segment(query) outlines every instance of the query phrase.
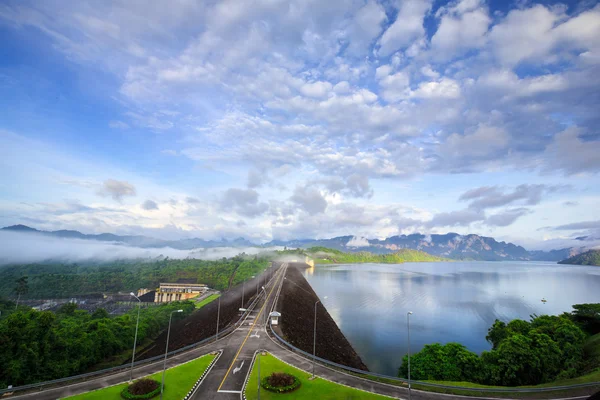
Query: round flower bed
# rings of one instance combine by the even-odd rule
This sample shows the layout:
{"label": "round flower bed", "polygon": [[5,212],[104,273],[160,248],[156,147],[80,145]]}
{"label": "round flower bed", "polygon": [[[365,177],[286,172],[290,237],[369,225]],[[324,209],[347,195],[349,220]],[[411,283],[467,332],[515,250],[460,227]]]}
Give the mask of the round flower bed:
{"label": "round flower bed", "polygon": [[265,389],[272,392],[280,393],[284,393],[291,392],[299,388],[301,384],[300,380],[296,377],[292,375],[286,373],[280,372],[275,372],[268,376],[263,378],[261,382],[261,386]]}
{"label": "round flower bed", "polygon": [[141,379],[126,387],[121,393],[121,397],[124,399],[129,400],[150,399],[160,394],[161,388],[160,382],[150,379]]}

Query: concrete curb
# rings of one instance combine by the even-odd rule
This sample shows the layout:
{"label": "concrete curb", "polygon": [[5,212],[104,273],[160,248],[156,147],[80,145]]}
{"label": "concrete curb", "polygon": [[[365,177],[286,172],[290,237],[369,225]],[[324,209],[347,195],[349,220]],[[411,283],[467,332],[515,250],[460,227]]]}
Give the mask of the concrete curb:
{"label": "concrete curb", "polygon": [[240,395],[240,399],[243,400],[247,400],[246,393],[246,388],[249,381],[250,375],[251,375],[254,368],[255,364],[256,357],[258,352],[264,350],[256,350],[254,354],[252,360],[251,368],[248,370],[247,375],[244,381]]}
{"label": "concrete curb", "polygon": [[196,392],[198,388],[202,383],[207,374],[209,373],[214,365],[218,360],[222,354],[224,350],[219,350],[218,355],[214,358],[213,359],[209,365],[204,371],[200,377],[194,384],[192,388],[183,398],[183,400],[187,400],[193,397],[193,396]]}

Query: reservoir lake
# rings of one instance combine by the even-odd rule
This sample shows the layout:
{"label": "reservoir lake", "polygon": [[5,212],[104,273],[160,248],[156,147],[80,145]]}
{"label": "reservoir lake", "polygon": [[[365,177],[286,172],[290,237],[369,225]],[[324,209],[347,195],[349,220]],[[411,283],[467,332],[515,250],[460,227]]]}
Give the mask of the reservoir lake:
{"label": "reservoir lake", "polygon": [[496,319],[507,322],[516,318],[528,320],[532,314],[546,314],[555,315],[572,311],[572,304],[600,302],[600,267],[567,265],[539,262],[425,262],[397,264],[358,264],[318,265],[305,271],[304,275],[342,331],[371,371],[396,377],[403,355],[407,353],[407,312],[412,311],[410,318],[410,343],[411,355],[428,343],[459,342],[478,354],[492,348],[485,338],[488,329]]}

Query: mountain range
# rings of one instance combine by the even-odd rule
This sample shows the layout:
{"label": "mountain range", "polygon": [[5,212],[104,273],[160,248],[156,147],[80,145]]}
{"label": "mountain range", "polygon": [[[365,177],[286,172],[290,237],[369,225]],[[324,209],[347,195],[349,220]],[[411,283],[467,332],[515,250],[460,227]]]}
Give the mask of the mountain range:
{"label": "mountain range", "polygon": [[383,254],[392,253],[402,249],[409,249],[420,250],[436,256],[456,259],[498,261],[502,260],[517,261],[560,261],[579,254],[587,250],[584,246],[580,248],[574,247],[548,251],[529,251],[520,246],[502,241],[497,241],[493,238],[472,234],[462,235],[455,233],[425,235],[421,234],[399,235],[383,239],[368,239],[351,236],[343,236],[327,239],[274,240],[261,245],[253,243],[243,238],[231,240],[224,239],[218,240],[205,240],[197,238],[174,240],[165,240],[139,235],[118,235],[106,233],[98,234],[86,234],[73,230],[42,231],[23,225],[13,225],[0,230],[58,237],[121,243],[134,247],[149,248],[158,248],[167,247],[183,250],[189,250],[201,248],[230,247],[269,247],[278,246],[294,248],[307,248],[317,246],[321,246],[349,252],[368,251],[377,254]]}

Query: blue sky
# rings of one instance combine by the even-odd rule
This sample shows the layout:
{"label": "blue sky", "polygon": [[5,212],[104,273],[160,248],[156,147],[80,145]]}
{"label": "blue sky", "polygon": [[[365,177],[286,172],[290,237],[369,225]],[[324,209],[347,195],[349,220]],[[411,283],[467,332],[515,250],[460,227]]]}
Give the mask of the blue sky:
{"label": "blue sky", "polygon": [[405,233],[478,233],[536,248],[595,243],[571,240],[579,235],[600,238],[600,179],[600,6],[594,1],[569,2],[497,1],[281,1],[275,0],[196,2],[183,0],[166,2],[122,1],[39,2],[10,1],[0,4],[0,225],[25,224],[41,229],[76,229],[86,232],[144,234],[167,238],[200,237],[246,237],[256,241],[343,235],[382,237]]}

